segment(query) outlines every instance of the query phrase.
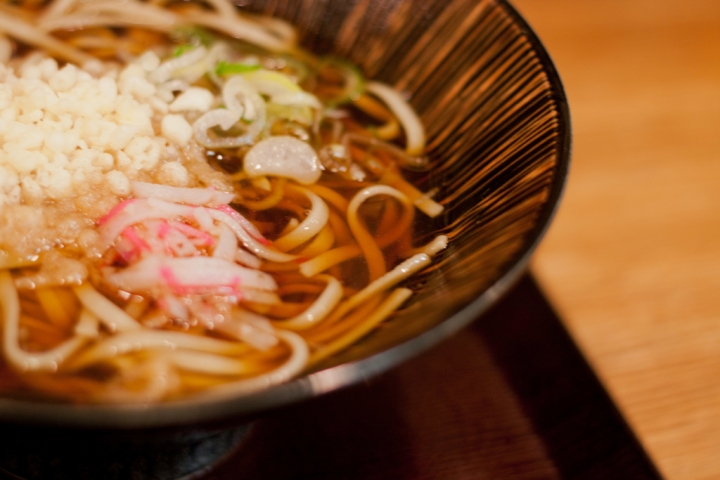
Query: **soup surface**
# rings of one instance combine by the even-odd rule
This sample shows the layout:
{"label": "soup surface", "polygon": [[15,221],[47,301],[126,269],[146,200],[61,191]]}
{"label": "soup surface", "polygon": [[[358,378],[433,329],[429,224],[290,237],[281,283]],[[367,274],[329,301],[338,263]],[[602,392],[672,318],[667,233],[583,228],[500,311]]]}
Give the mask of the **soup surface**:
{"label": "soup surface", "polygon": [[388,85],[365,79],[358,68],[341,59],[315,56],[297,46],[295,29],[278,19],[250,16],[226,1],[193,2],[26,0],[4,5],[0,14],[0,108],[0,304],[2,308],[2,395],[89,402],[148,402],[248,392],[286,381],[371,332],[413,294],[401,284],[447,246],[445,236],[417,246],[412,238],[417,221],[440,214],[443,207],[405,180],[403,171],[426,169],[424,128],[404,97]]}

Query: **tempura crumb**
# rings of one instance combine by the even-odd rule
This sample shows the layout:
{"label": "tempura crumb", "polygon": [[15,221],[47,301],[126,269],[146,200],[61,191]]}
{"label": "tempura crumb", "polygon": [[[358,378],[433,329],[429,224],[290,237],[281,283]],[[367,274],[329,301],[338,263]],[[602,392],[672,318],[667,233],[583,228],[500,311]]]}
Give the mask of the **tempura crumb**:
{"label": "tempura crumb", "polygon": [[58,224],[45,221],[45,215],[56,215],[47,208],[53,205],[67,205],[62,215],[83,214],[93,221],[123,198],[130,195],[132,181],[153,181],[174,186],[212,185],[223,190],[230,190],[220,175],[194,165],[196,159],[182,154],[193,141],[193,128],[181,112],[198,111],[210,108],[214,100],[211,91],[195,87],[179,90],[159,89],[152,75],[160,65],[160,58],[150,51],[122,68],[113,63],[93,62],[84,69],[69,63],[63,66],[47,55],[35,52],[22,59],[9,60],[0,42],[0,89],[0,219],[4,224],[0,248],[22,255],[33,255],[56,245],[59,235],[66,247],[80,238],[81,229],[66,229],[57,233]]}

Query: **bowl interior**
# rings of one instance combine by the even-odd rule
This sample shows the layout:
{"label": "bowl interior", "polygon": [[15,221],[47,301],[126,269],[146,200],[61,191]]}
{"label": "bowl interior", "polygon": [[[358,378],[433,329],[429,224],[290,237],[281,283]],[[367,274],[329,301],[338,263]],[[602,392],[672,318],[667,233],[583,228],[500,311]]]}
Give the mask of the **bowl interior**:
{"label": "bowl interior", "polygon": [[250,6],[260,12],[281,16],[300,26],[304,44],[314,51],[342,56],[359,65],[368,77],[388,82],[407,94],[427,127],[432,170],[416,179],[425,188],[438,187],[437,199],[445,206],[445,215],[427,229],[425,241],[442,232],[450,238],[449,249],[424,274],[413,279],[412,286],[418,292],[394,319],[374,334],[317,367],[321,369],[355,361],[395,347],[440,324],[464,308],[511,271],[530,250],[547,223],[565,175],[568,131],[564,97],[552,66],[535,37],[506,3],[497,0],[371,1],[352,2],[251,2]]}
{"label": "bowl interior", "polygon": [[0,399],[0,420],[79,426],[135,428],[178,425],[241,415],[249,415],[365,379],[425,349],[470,322],[508,288],[521,271],[550,220],[564,184],[569,154],[569,121],[566,101],[557,74],[539,42],[519,16],[503,0],[359,0],[346,2],[250,0],[245,7],[251,11],[283,17],[299,27],[302,43],[312,51],[346,57],[360,66],[366,76],[394,85],[408,95],[427,128],[432,169],[414,179],[425,189],[438,188],[437,198],[445,207],[445,214],[422,230],[426,241],[441,233],[449,236],[449,247],[426,271],[412,280],[411,287],[418,292],[393,319],[355,345],[317,366],[313,372],[289,383],[250,395],[208,402],[186,401],[156,406],[100,407],[26,403]]}

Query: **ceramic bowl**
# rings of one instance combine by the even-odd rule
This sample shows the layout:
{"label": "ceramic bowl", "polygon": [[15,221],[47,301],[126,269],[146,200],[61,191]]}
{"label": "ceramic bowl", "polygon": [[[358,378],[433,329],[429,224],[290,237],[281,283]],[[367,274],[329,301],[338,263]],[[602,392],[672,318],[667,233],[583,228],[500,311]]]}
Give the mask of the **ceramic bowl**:
{"label": "ceramic bowl", "polygon": [[548,225],[557,206],[566,177],[569,162],[570,130],[568,107],[558,75],[538,39],[519,15],[504,0],[415,0],[299,1],[247,0],[242,9],[283,17],[299,27],[303,45],[318,54],[332,53],[357,63],[367,76],[392,84],[405,93],[427,126],[432,169],[414,178],[425,190],[435,186],[446,212],[423,232],[427,239],[441,233],[449,236],[449,248],[409,285],[418,292],[384,327],[295,380],[254,394],[212,401],[182,401],[156,405],[112,406],[86,406],[28,402],[0,399],[0,422],[12,448],[0,449],[0,466],[28,478],[110,478],[177,478],[202,468],[224,454],[243,436],[243,425],[270,410],[313,397],[375,376],[441,341],[478,317],[512,286],[527,266],[530,257]]}

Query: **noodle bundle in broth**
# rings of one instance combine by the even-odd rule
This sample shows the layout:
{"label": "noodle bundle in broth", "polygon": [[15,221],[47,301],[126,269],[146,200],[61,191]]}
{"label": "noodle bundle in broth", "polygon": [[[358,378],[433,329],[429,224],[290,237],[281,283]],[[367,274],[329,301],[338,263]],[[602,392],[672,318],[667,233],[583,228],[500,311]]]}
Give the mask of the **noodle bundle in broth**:
{"label": "noodle bundle in broth", "polygon": [[427,266],[448,240],[441,235],[425,245],[413,245],[415,216],[436,217],[443,207],[404,179],[402,171],[426,169],[424,128],[404,98],[388,85],[365,80],[357,68],[341,59],[314,56],[298,47],[294,29],[281,20],[247,15],[225,0],[203,2],[27,0],[0,5],[0,234],[0,305],[2,309],[2,394],[87,402],[148,402],[248,392],[286,381],[368,334],[413,294],[401,283]]}

